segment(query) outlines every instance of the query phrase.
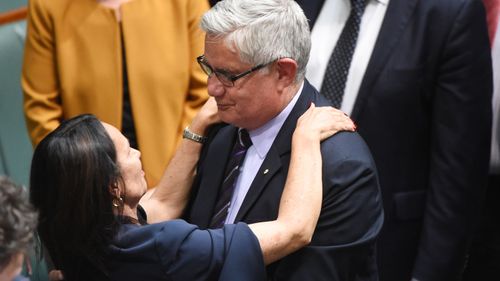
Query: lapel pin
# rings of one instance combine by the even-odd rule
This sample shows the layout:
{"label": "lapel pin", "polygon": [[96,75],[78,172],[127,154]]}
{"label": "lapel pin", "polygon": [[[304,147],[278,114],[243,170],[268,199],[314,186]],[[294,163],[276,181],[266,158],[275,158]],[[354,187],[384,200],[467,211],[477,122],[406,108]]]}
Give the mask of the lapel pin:
{"label": "lapel pin", "polygon": [[269,171],[269,169],[265,169],[263,173],[263,174],[267,174]]}

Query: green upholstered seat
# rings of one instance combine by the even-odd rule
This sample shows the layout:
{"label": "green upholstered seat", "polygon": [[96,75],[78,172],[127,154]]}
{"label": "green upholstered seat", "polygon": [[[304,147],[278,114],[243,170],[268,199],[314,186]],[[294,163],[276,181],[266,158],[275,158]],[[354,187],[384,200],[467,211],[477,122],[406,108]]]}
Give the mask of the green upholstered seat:
{"label": "green upholstered seat", "polygon": [[26,6],[28,2],[28,0],[1,0],[0,3],[0,12],[8,11],[14,9],[24,6]]}
{"label": "green upholstered seat", "polygon": [[23,48],[25,35],[26,21],[19,21],[14,23],[2,25],[0,27],[0,148],[1,168],[0,173],[8,175],[16,182],[24,185],[28,185],[30,163],[32,154],[32,146],[28,136],[23,111],[22,100],[23,98],[20,83],[20,79],[23,55]]}
{"label": "green upholstered seat", "polygon": [[[29,182],[29,171],[33,149],[27,133],[23,111],[22,100],[23,98],[20,83],[26,24],[25,20],[12,23],[0,25],[0,174],[7,175],[12,178],[15,182],[27,186]],[[31,263],[31,274],[30,279],[33,281],[44,281],[48,280],[46,266],[44,261],[39,261],[33,252],[29,256]],[[0,0],[0,12],[26,4],[26,1],[16,1],[19,5],[7,6],[14,1],[6,0]],[[22,273],[26,273],[28,269],[24,268]]]}

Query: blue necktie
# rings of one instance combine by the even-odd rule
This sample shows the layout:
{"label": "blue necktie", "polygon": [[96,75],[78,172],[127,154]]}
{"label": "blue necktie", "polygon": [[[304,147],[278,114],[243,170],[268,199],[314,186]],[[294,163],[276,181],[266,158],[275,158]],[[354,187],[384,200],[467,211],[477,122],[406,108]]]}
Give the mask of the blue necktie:
{"label": "blue necktie", "polygon": [[342,101],[347,78],[352,58],[355,48],[360,28],[361,18],[365,8],[366,0],[351,0],[351,11],[340,36],[329,60],[325,74],[320,92],[331,101],[333,106],[337,108],[340,108]]}
{"label": "blue necktie", "polygon": [[231,205],[231,200],[239,173],[241,164],[242,164],[247,150],[252,144],[249,134],[245,129],[238,129],[238,137],[231,153],[231,157],[225,171],[225,175],[215,208],[215,211],[210,223],[210,228],[219,228],[223,226],[227,216],[229,208]]}

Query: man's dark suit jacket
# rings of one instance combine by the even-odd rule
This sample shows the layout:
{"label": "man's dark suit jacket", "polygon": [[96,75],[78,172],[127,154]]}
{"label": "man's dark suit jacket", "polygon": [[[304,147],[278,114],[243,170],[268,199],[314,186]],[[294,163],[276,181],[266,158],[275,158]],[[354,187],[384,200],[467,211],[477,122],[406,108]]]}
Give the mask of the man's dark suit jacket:
{"label": "man's dark suit jacket", "polygon": [[[377,280],[377,274],[374,247],[375,241],[383,222],[383,214],[377,172],[369,150],[360,136],[352,132],[341,132],[322,142],[321,147],[323,159],[323,204],[321,214],[311,245],[268,267],[268,277],[272,280],[322,280],[335,281],[358,280]],[[329,104],[306,80],[302,93],[295,106],[283,125],[256,176],[237,215],[236,220],[251,223],[277,219],[281,195],[284,187],[291,155],[291,139],[297,120],[307,109],[312,101],[318,106]],[[227,125],[212,135],[209,143],[204,147],[193,189],[193,198],[188,213],[187,220],[204,228],[208,227],[229,154],[235,139],[237,128]]]}
{"label": "man's dark suit jacket", "polygon": [[[481,1],[475,0],[391,0],[356,100],[351,116],[358,126],[359,132],[369,146],[378,168],[384,203],[385,221],[377,246],[380,276],[381,281],[409,281],[412,275],[422,281],[435,281],[457,280],[464,265],[468,243],[476,220],[487,177],[490,144],[492,79],[490,55],[484,12]],[[313,25],[323,4],[323,0],[298,0]]]}

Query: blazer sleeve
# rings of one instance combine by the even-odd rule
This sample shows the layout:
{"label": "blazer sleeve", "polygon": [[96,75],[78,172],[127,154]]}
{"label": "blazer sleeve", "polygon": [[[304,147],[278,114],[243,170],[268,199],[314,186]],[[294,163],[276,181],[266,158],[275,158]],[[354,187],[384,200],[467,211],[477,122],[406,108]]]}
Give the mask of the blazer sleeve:
{"label": "blazer sleeve", "polygon": [[[263,258],[257,238],[246,224],[226,225],[222,229],[212,230],[200,230],[182,221],[172,221],[170,228],[164,228],[156,237],[157,252],[167,276],[174,280],[209,280],[230,281],[234,280],[251,281],[265,280],[266,276]],[[173,235],[172,228],[183,229],[184,235]]]}
{"label": "blazer sleeve", "polygon": [[375,242],[383,223],[383,211],[380,190],[376,168],[368,148],[357,133],[339,133],[322,144],[323,166],[323,187],[324,191],[322,211],[311,244],[282,260],[279,264],[274,276],[276,280],[354,280],[365,281],[377,279],[377,274],[375,255]]}
{"label": "blazer sleeve", "polygon": [[430,142],[430,163],[429,188],[427,194],[423,224],[413,276],[419,280],[458,280],[464,266],[467,249],[478,213],[486,184],[488,170],[491,126],[491,115],[492,73],[490,51],[484,9],[481,1],[454,1],[463,5],[457,14],[442,52],[441,62],[434,90],[434,96],[431,110],[432,118]]}
{"label": "blazer sleeve", "polygon": [[227,225],[220,229],[210,230],[200,230],[197,226],[189,224],[182,220],[172,220],[159,223],[142,226],[127,224],[122,225],[109,249],[110,256],[108,266],[112,280],[178,280],[205,281],[210,280],[231,281],[235,280],[252,281],[265,280],[266,276],[263,258],[258,240],[248,226],[243,223]]}
{"label": "blazer sleeve", "polygon": [[28,129],[33,145],[35,145],[47,134],[58,126],[62,117],[62,108],[60,102],[60,93],[58,87],[55,53],[54,20],[49,10],[44,1],[40,0],[30,0],[28,7],[27,32],[24,55],[21,83],[24,96],[24,110]]}
{"label": "blazer sleeve", "polygon": [[203,54],[204,48],[204,33],[199,26],[201,18],[210,6],[206,0],[189,0],[187,9],[188,13],[188,25],[189,39],[190,41],[188,45],[190,49],[189,63],[190,67],[190,76],[189,89],[185,100],[182,121],[182,126],[180,130],[189,125],[198,111],[208,98],[207,87],[207,75],[202,71],[197,62],[197,57]]}

